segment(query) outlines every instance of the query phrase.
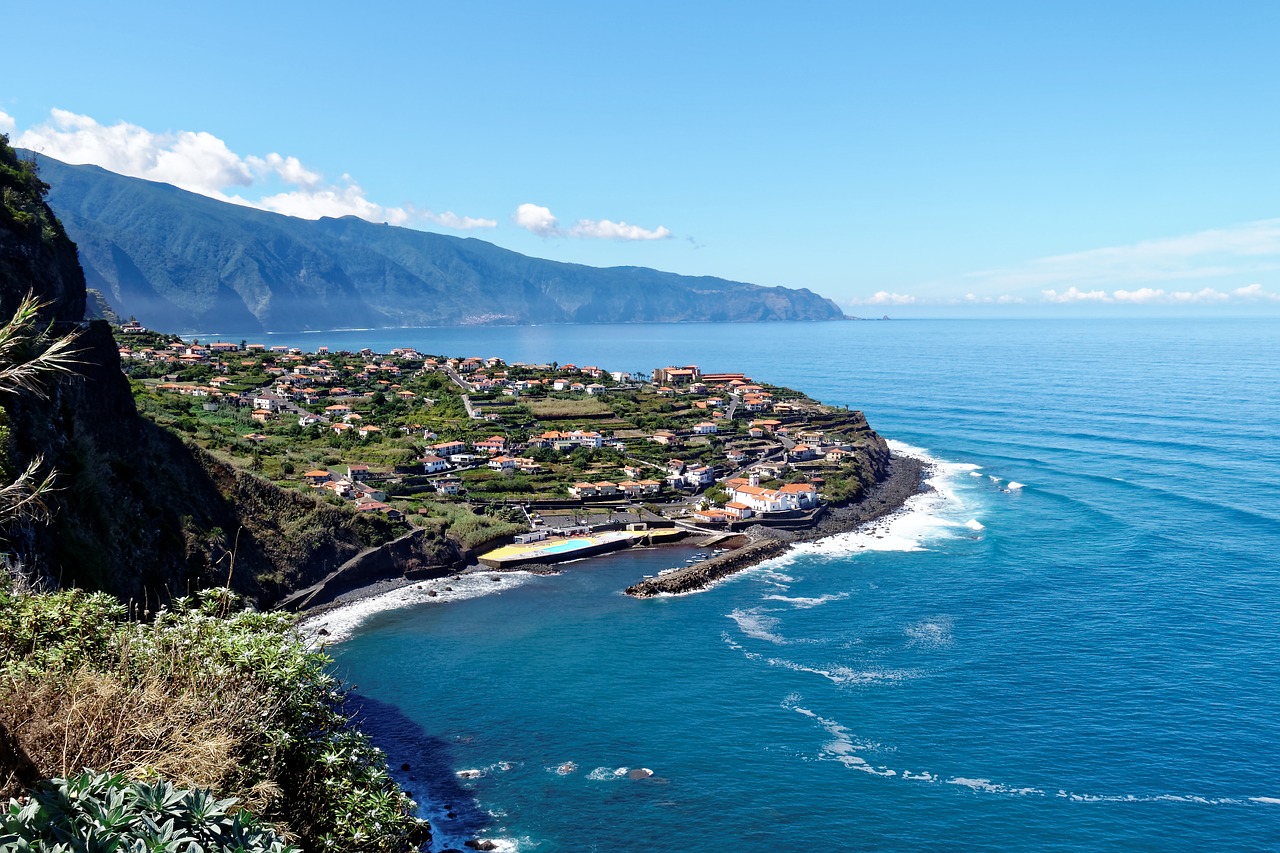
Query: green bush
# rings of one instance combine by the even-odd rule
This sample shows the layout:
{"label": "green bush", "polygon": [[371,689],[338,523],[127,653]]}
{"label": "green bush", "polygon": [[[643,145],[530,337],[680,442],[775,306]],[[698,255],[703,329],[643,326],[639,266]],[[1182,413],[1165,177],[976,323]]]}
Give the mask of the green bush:
{"label": "green bush", "polygon": [[384,755],[354,726],[343,711],[344,691],[330,670],[330,658],[306,644],[294,629],[293,615],[240,609],[231,593],[218,589],[204,592],[198,600],[180,600],[145,624],[128,620],[125,608],[107,596],[70,590],[46,595],[15,592],[0,581],[0,731],[10,732],[35,769],[32,778],[67,777],[85,767],[133,778],[165,778],[187,787],[212,789],[221,797],[237,797],[263,819],[279,825],[309,849],[400,851],[417,849],[426,838],[426,825],[415,817],[416,806],[388,774]]}
{"label": "green bush", "polygon": [[80,851],[138,851],[144,853],[185,853],[195,850],[235,853],[292,853],[299,850],[244,811],[228,814],[235,799],[218,800],[208,790],[176,788],[169,782],[134,782],[120,775],[86,772],[74,776],[41,782],[25,801],[10,800],[7,809],[0,809],[0,849],[17,853],[56,853]]}

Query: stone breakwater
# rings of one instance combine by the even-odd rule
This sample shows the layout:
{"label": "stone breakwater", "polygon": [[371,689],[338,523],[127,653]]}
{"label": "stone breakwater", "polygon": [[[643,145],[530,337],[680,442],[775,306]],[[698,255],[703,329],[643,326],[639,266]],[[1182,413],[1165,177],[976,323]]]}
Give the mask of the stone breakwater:
{"label": "stone breakwater", "polygon": [[705,588],[718,580],[785,553],[794,542],[809,541],[854,530],[864,524],[896,511],[911,497],[927,488],[924,483],[928,473],[927,463],[911,457],[894,456],[889,476],[856,504],[835,508],[811,530],[796,533],[757,527],[747,530],[754,540],[741,548],[654,578],[644,580],[627,588],[626,594],[640,598],[697,591]]}
{"label": "stone breakwater", "polygon": [[790,547],[790,543],[781,539],[760,539],[736,550],[695,564],[656,578],[644,580],[627,588],[626,594],[638,597],[649,597],[663,593],[673,594],[703,589],[718,580],[736,572],[785,553]]}

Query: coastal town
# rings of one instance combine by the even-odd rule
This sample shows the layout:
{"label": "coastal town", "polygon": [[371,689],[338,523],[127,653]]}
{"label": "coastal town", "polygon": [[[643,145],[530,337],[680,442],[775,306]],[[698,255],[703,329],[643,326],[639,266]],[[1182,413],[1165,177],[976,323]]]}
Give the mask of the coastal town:
{"label": "coastal town", "polygon": [[411,527],[434,525],[457,536],[489,566],[545,563],[678,534],[725,535],[762,527],[790,531],[812,530],[831,510],[857,501],[883,477],[889,453],[860,412],[820,404],[797,391],[755,380],[741,372],[708,372],[696,365],[658,367],[646,375],[589,365],[508,362],[500,358],[433,355],[402,346],[385,353],[301,349],[246,341],[190,340],[152,333],[132,322],[116,329],[122,369],[131,380],[140,411],[211,453],[283,486]]}

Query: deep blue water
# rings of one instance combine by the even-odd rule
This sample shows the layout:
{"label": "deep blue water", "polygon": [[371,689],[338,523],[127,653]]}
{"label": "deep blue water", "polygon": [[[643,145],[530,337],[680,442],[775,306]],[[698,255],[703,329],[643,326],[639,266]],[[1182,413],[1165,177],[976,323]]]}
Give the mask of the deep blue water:
{"label": "deep blue water", "polygon": [[[627,552],[571,565],[561,575],[492,584],[492,595],[440,599],[374,615],[333,651],[342,674],[358,686],[369,725],[433,814],[443,838],[458,846],[472,831],[524,850],[1277,850],[1280,837],[1280,321],[983,321],[969,320],[810,324],[557,327],[274,336],[269,341],[333,347],[414,345],[431,352],[584,363],[629,370],[686,362],[798,387],[820,399],[863,409],[880,433],[939,459],[938,492],[874,533],[827,540],[693,596],[637,601],[619,594],[625,585],[685,559],[680,548]],[[635,782],[617,771],[642,767],[655,776]]]}

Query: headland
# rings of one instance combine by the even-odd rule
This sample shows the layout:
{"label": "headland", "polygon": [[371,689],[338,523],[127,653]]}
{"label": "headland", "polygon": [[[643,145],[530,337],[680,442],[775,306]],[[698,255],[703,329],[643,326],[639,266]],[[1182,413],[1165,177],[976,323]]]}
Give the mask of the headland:
{"label": "headland", "polygon": [[730,371],[710,372],[693,365],[659,367],[648,373],[614,371],[595,365],[509,363],[499,357],[432,355],[402,346],[385,353],[301,349],[244,342],[185,340],[129,324],[116,328],[122,362],[142,411],[237,470],[290,492],[306,494],[376,524],[355,524],[365,547],[313,570],[305,583],[282,587],[275,604],[303,611],[357,595],[361,589],[457,575],[465,570],[539,569],[644,543],[651,546],[688,538],[741,545],[711,561],[630,587],[632,596],[687,592],[785,549],[789,544],[843,532],[896,509],[922,486],[919,462],[894,455],[859,410],[823,404],[799,391]]}

